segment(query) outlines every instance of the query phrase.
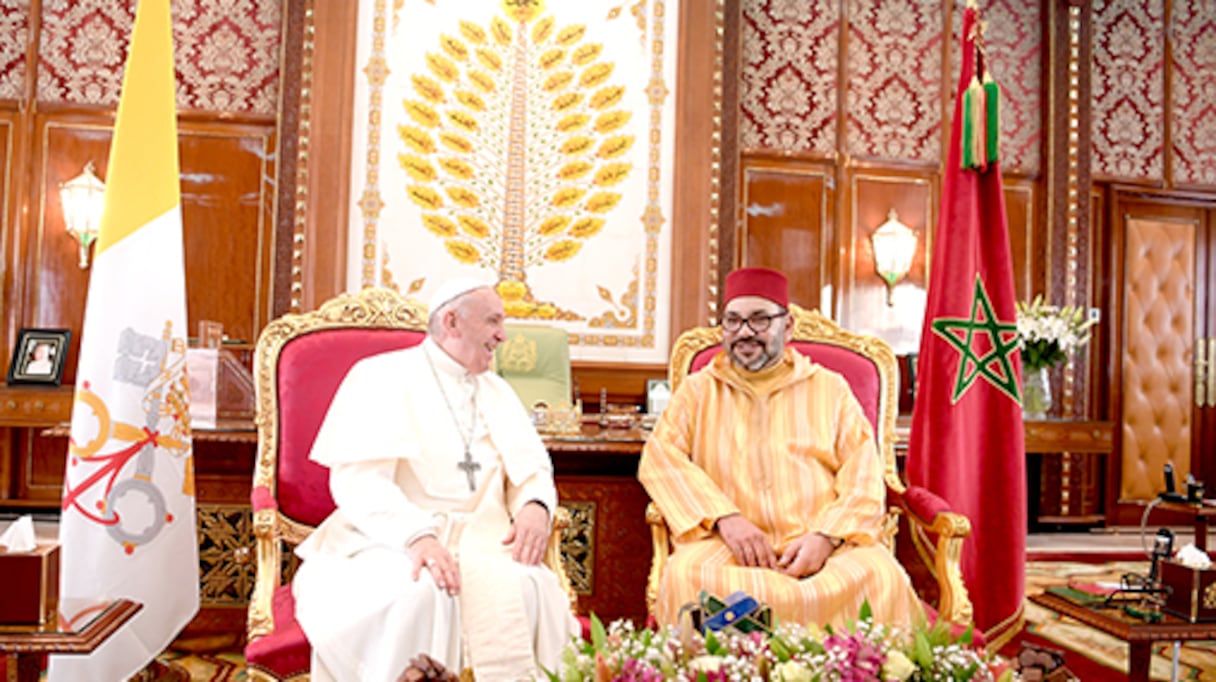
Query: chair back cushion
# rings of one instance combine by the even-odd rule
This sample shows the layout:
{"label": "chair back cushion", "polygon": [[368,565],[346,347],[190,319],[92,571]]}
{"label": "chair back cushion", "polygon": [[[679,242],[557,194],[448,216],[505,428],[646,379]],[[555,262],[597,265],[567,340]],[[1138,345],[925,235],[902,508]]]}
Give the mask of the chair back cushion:
{"label": "chair back cushion", "polygon": [[[881,386],[882,382],[878,368],[872,360],[853,349],[826,342],[809,341],[793,339],[789,346],[826,368],[842,375],[852,390],[876,434],[881,433],[880,418]],[[708,364],[722,347],[719,343],[702,350],[693,355],[688,374],[698,371]]]}
{"label": "chair back cushion", "polygon": [[277,385],[279,432],[277,495],[280,512],[292,520],[312,526],[319,524],[334,508],[328,485],[328,469],[309,460],[309,453],[338,386],[351,367],[363,358],[380,353],[415,346],[425,338],[425,333],[418,330],[374,328],[339,328],[320,329],[294,338],[283,344],[278,360]]}
{"label": "chair back cushion", "polygon": [[537,401],[543,401],[550,405],[562,402],[569,404],[571,400],[571,376],[568,333],[564,330],[556,327],[536,325],[504,325],[505,340],[495,351],[496,371],[515,391],[525,406],[530,409]]}

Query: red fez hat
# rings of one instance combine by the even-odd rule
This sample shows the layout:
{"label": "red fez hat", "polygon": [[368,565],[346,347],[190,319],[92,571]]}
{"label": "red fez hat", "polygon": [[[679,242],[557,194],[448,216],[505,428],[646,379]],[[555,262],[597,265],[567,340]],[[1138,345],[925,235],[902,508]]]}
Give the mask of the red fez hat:
{"label": "red fez hat", "polygon": [[757,296],[773,302],[787,309],[789,304],[788,287],[788,281],[785,275],[775,270],[758,267],[748,267],[735,270],[727,275],[725,287],[724,305],[735,298],[742,296]]}

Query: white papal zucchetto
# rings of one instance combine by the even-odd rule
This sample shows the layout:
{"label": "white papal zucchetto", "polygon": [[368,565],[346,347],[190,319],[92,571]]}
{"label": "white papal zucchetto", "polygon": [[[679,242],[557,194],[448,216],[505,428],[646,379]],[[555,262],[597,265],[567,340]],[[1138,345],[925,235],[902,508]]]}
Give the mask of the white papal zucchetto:
{"label": "white papal zucchetto", "polygon": [[468,277],[458,277],[443,282],[430,297],[428,306],[429,314],[434,315],[440,308],[467,293],[480,288],[493,287],[493,283],[485,280]]}

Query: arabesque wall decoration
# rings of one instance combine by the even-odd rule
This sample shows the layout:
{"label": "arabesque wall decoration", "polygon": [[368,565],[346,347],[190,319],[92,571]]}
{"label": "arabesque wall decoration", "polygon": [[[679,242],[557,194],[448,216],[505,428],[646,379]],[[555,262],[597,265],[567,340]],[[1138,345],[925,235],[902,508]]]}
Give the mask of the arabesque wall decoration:
{"label": "arabesque wall decoration", "polygon": [[677,1],[667,0],[563,3],[450,0],[401,8],[382,0],[362,0],[358,42],[352,189],[352,224],[348,273],[349,289],[381,284],[424,299],[443,278],[471,274],[495,283],[511,319],[542,319],[569,331],[575,359],[661,362],[666,356],[669,310],[671,182]]}

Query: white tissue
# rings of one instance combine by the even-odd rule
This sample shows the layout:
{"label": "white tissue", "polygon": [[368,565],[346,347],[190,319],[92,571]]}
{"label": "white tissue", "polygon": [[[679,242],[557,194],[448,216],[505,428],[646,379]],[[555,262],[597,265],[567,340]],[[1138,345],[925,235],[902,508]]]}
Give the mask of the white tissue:
{"label": "white tissue", "polygon": [[0,548],[10,553],[19,552],[33,552],[36,548],[36,539],[32,517],[28,515],[24,515],[15,520],[4,533],[0,535]]}
{"label": "white tissue", "polygon": [[1176,560],[1188,567],[1198,569],[1209,569],[1212,565],[1212,559],[1202,550],[1201,550],[1191,542],[1180,549],[1176,555]]}

